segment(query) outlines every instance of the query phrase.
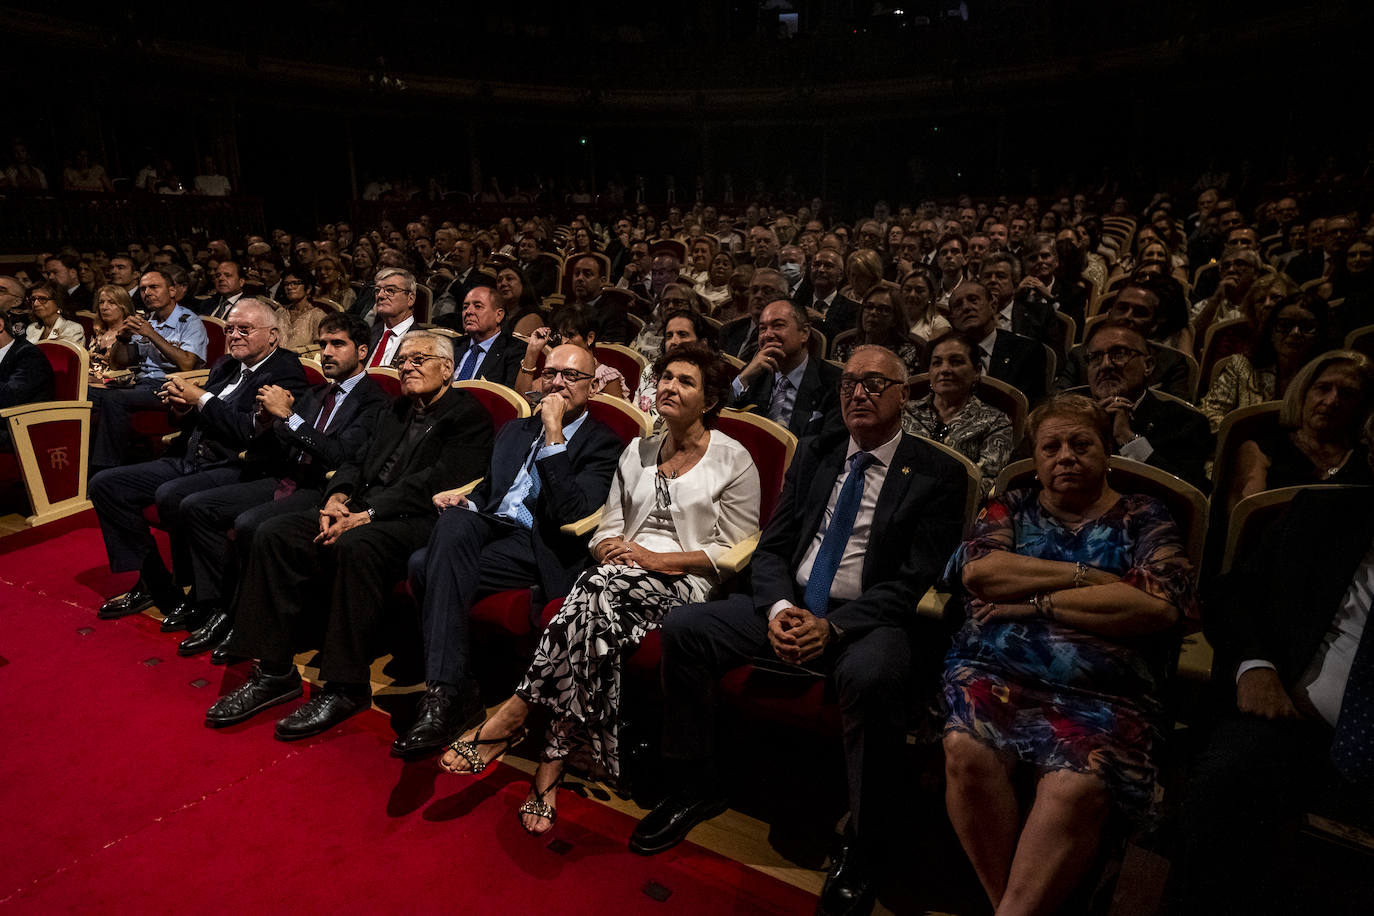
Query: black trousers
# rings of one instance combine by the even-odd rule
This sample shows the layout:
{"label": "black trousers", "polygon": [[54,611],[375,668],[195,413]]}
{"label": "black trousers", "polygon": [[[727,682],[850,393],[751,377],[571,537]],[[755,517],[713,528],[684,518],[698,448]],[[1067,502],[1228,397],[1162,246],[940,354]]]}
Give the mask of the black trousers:
{"label": "black trousers", "polygon": [[[852,839],[877,852],[889,833],[896,799],[901,798],[901,758],[906,739],[913,676],[912,648],[908,632],[897,627],[882,627],[845,641],[825,657],[833,678],[841,711]],[[673,610],[662,624],[664,716],[663,753],[670,759],[705,762],[713,756],[715,747],[714,694],[719,676],[753,657],[773,655],[767,639],[767,617],[756,609],[750,596],[738,595],[719,601],[688,605]]]}
{"label": "black trousers", "polygon": [[408,568],[412,591],[421,608],[426,660],[426,680],[431,683],[457,684],[472,677],[470,663],[469,611],[476,597],[495,591],[530,587],[538,581],[539,575],[530,530],[493,521],[470,511],[454,508],[443,512],[433,530],[428,546],[412,555]]}
{"label": "black trousers", "polygon": [[1293,899],[1293,853],[1303,811],[1313,805],[1374,831],[1374,805],[1333,769],[1329,756],[1332,733],[1323,723],[1306,720],[1271,720],[1236,712],[1219,720],[1188,784],[1181,816],[1182,851],[1179,857],[1181,912],[1191,914],[1241,914],[1307,912],[1304,901]]}
{"label": "black trousers", "polygon": [[[198,492],[235,483],[241,479],[242,471],[236,466],[224,466],[202,470],[180,458],[161,458],[148,462],[103,470],[91,478],[88,493],[100,522],[111,570],[115,572],[138,570],[165,579],[166,574],[149,525],[142,512],[150,505],[157,505],[160,522],[171,536],[175,580],[181,585],[189,584],[193,577],[182,529],[182,506],[187,497]],[[151,580],[148,585],[157,588],[159,583]]]}
{"label": "black trousers", "polygon": [[[321,673],[323,680],[353,685],[369,684],[375,630],[389,592],[405,576],[408,558],[427,541],[435,520],[429,517],[382,520],[365,524],[344,533],[332,547],[313,542],[319,530],[319,511],[312,509],[269,518],[256,530],[236,601],[232,651],[279,665],[291,662],[295,649],[293,636],[307,609],[323,606],[326,616]],[[307,589],[316,581],[324,581],[324,594],[310,595]]]}
{"label": "black trousers", "polygon": [[183,535],[191,567],[196,600],[200,603],[222,607],[232,599],[238,582],[240,569],[250,553],[252,540],[261,524],[271,517],[316,508],[322,500],[322,491],[317,489],[299,489],[280,499],[272,498],[279,484],[277,477],[235,483],[193,493],[182,501],[181,512]]}
{"label": "black trousers", "polygon": [[164,381],[160,379],[153,383],[142,384],[131,388],[93,388],[90,393],[93,404],[92,437],[90,463],[92,467],[103,468],[121,465],[126,459],[132,432],[132,415],[142,411],[159,411],[166,413],[168,409],[157,394]]}

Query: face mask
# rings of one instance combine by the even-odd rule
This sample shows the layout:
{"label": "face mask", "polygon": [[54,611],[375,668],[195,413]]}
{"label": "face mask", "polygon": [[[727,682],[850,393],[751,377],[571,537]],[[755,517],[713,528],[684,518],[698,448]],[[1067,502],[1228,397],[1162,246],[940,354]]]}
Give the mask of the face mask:
{"label": "face mask", "polygon": [[790,287],[794,287],[800,282],[802,275],[802,265],[791,262],[780,264],[780,272],[787,281]]}

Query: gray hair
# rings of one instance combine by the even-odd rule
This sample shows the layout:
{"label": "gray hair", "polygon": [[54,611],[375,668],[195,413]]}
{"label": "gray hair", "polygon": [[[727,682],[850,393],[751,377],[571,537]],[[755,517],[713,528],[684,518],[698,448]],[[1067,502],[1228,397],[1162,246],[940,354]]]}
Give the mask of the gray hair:
{"label": "gray hair", "polygon": [[276,310],[267,302],[251,296],[243,296],[233,305],[226,316],[240,309],[250,306],[256,307],[264,316],[262,328],[279,329],[279,323]]}
{"label": "gray hair", "polygon": [[895,352],[885,347],[869,344],[865,344],[856,347],[851,355],[850,360],[864,354],[872,354],[881,356],[890,363],[893,368],[893,376],[899,383],[906,385],[909,380],[909,374],[904,360]]}
{"label": "gray hair", "polygon": [[417,285],[416,277],[409,271],[398,267],[388,267],[377,271],[374,281],[379,286],[384,280],[394,277],[399,278],[407,291],[414,292]]}
{"label": "gray hair", "polygon": [[396,352],[400,353],[400,349],[407,341],[422,341],[432,346],[436,355],[448,360],[452,366],[455,362],[452,340],[446,336],[423,329],[407,331],[399,341]]}

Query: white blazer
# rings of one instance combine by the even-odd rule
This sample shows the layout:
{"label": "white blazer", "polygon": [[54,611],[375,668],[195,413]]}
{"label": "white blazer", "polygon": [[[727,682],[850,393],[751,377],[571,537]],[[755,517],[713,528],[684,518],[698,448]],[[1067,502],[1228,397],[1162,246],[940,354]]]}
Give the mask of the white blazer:
{"label": "white blazer", "polygon": [[[72,343],[82,349],[86,349],[85,333],[82,325],[78,322],[59,316],[54,326],[52,338],[59,338]],[[25,335],[30,342],[37,343],[40,339],[45,330],[41,322],[29,323],[25,331]]]}
{"label": "white blazer", "polygon": [[[718,430],[711,430],[706,452],[694,467],[672,483],[671,514],[683,551],[704,551],[712,564],[733,545],[758,531],[760,506],[760,479],[752,458],[741,444]],[[665,433],[633,440],[620,457],[617,472],[598,526],[589,543],[592,548],[609,537],[631,538],[640,528],[655,505],[658,456]]]}

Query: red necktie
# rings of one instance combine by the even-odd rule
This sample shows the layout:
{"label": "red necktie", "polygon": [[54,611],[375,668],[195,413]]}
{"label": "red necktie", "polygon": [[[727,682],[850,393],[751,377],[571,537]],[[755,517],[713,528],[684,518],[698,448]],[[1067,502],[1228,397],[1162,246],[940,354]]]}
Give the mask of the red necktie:
{"label": "red necktie", "polygon": [[382,361],[389,342],[394,335],[391,329],[387,328],[378,344],[377,349],[369,363],[369,367],[379,367],[385,365]]}

